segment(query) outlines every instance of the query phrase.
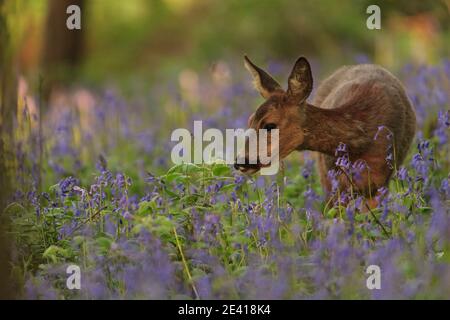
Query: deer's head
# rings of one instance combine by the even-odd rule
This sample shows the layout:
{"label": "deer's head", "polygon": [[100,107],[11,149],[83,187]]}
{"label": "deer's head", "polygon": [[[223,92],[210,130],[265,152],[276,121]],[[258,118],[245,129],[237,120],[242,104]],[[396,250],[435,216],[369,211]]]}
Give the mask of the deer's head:
{"label": "deer's head", "polygon": [[[310,65],[306,58],[300,57],[295,64],[288,79],[288,87],[286,91],[266,72],[255,65],[245,55],[245,67],[249,70],[253,77],[255,87],[266,101],[248,118],[248,127],[255,130],[257,133],[261,129],[266,129],[268,133],[267,145],[268,155],[270,156],[271,144],[271,136],[270,131],[274,129],[278,129],[279,139],[278,138],[279,148],[278,159],[283,159],[303,143],[304,138],[302,110],[305,109],[306,101],[312,90],[313,82]],[[259,162],[259,154],[255,156],[250,149],[246,146],[245,151],[238,155],[236,161],[235,168],[246,173],[254,173],[265,166]],[[252,158],[258,161],[252,164],[248,161]]]}

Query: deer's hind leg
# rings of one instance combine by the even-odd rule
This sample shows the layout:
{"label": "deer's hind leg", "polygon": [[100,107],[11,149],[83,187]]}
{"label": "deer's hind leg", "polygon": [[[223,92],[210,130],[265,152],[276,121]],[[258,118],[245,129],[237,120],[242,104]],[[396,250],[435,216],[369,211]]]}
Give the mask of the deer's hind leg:
{"label": "deer's hind leg", "polygon": [[[339,192],[353,192],[363,196],[368,206],[372,209],[377,207],[378,203],[376,197],[378,193],[378,189],[386,185],[392,172],[392,170],[387,165],[383,158],[381,161],[372,161],[369,163],[363,160],[366,164],[366,168],[357,175],[352,177],[348,174],[341,172],[336,178],[338,185]],[[327,195],[328,200],[330,200],[332,189],[333,189],[332,182],[328,176],[329,171],[337,168],[335,164],[335,158],[321,153],[316,153],[316,157],[320,179],[322,185],[324,190]]]}
{"label": "deer's hind leg", "polygon": [[367,165],[365,169],[353,178],[354,179],[353,183],[359,193],[365,197],[365,202],[364,211],[368,211],[377,207],[379,203],[378,199],[380,195],[380,188],[388,185],[389,179],[392,174],[393,170],[387,164],[384,159],[372,159]]}
{"label": "deer's hind leg", "polygon": [[[325,192],[328,194],[332,193],[333,186],[328,174],[330,170],[334,170],[338,168],[335,166],[336,158],[325,154],[320,153],[316,153],[316,157],[320,179],[320,181]],[[342,173],[335,177],[338,184],[339,191],[349,190],[351,186],[351,183],[345,175]]]}

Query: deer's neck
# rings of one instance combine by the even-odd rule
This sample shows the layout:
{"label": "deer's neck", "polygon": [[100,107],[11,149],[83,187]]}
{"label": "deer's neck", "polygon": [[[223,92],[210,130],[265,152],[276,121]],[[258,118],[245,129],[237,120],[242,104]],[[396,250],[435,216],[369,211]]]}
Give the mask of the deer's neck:
{"label": "deer's neck", "polygon": [[298,148],[301,150],[308,150],[315,151],[334,156],[337,146],[341,143],[346,144],[350,153],[355,154],[360,154],[367,145],[368,137],[364,128],[364,123],[356,118],[357,115],[350,108],[342,109],[329,109],[319,108],[309,104],[304,107],[301,112],[302,126],[304,130],[304,143]]}

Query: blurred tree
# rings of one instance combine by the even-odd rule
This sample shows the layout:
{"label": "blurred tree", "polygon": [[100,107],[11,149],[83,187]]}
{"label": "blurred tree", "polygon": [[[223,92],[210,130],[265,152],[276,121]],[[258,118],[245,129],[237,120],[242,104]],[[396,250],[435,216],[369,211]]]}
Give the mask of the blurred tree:
{"label": "blurred tree", "polygon": [[8,26],[6,18],[6,13],[4,9],[4,0],[0,0],[0,44],[3,44],[0,48],[0,189],[0,287],[0,299],[10,298],[14,297],[13,291],[14,287],[11,277],[10,263],[10,244],[7,237],[8,223],[4,213],[4,209],[11,194],[12,186],[12,170],[11,166],[13,138],[13,118],[15,113],[17,102],[17,83],[12,61],[13,57],[8,46],[10,37],[8,31]]}
{"label": "blurred tree", "polygon": [[[69,84],[76,73],[83,57],[84,41],[84,32],[85,0],[49,0],[47,8],[47,13],[45,29],[45,37],[43,49],[43,66],[45,86],[44,96],[48,97],[52,89]],[[66,11],[70,5],[77,5],[81,10],[81,19],[82,25],[81,29],[69,30],[66,25],[66,21],[69,16]]]}

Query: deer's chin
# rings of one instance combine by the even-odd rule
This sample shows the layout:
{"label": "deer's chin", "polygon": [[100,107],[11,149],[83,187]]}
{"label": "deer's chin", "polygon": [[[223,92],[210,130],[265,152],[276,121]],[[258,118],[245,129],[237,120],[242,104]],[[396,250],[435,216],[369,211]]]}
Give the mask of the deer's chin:
{"label": "deer's chin", "polygon": [[271,165],[271,163],[267,164],[258,164],[258,166],[256,167],[249,168],[241,167],[239,170],[241,173],[249,175],[252,175],[258,172],[263,168],[270,167]]}
{"label": "deer's chin", "polygon": [[252,175],[256,173],[260,170],[259,166],[258,168],[240,168],[239,171],[244,174],[248,175]]}

